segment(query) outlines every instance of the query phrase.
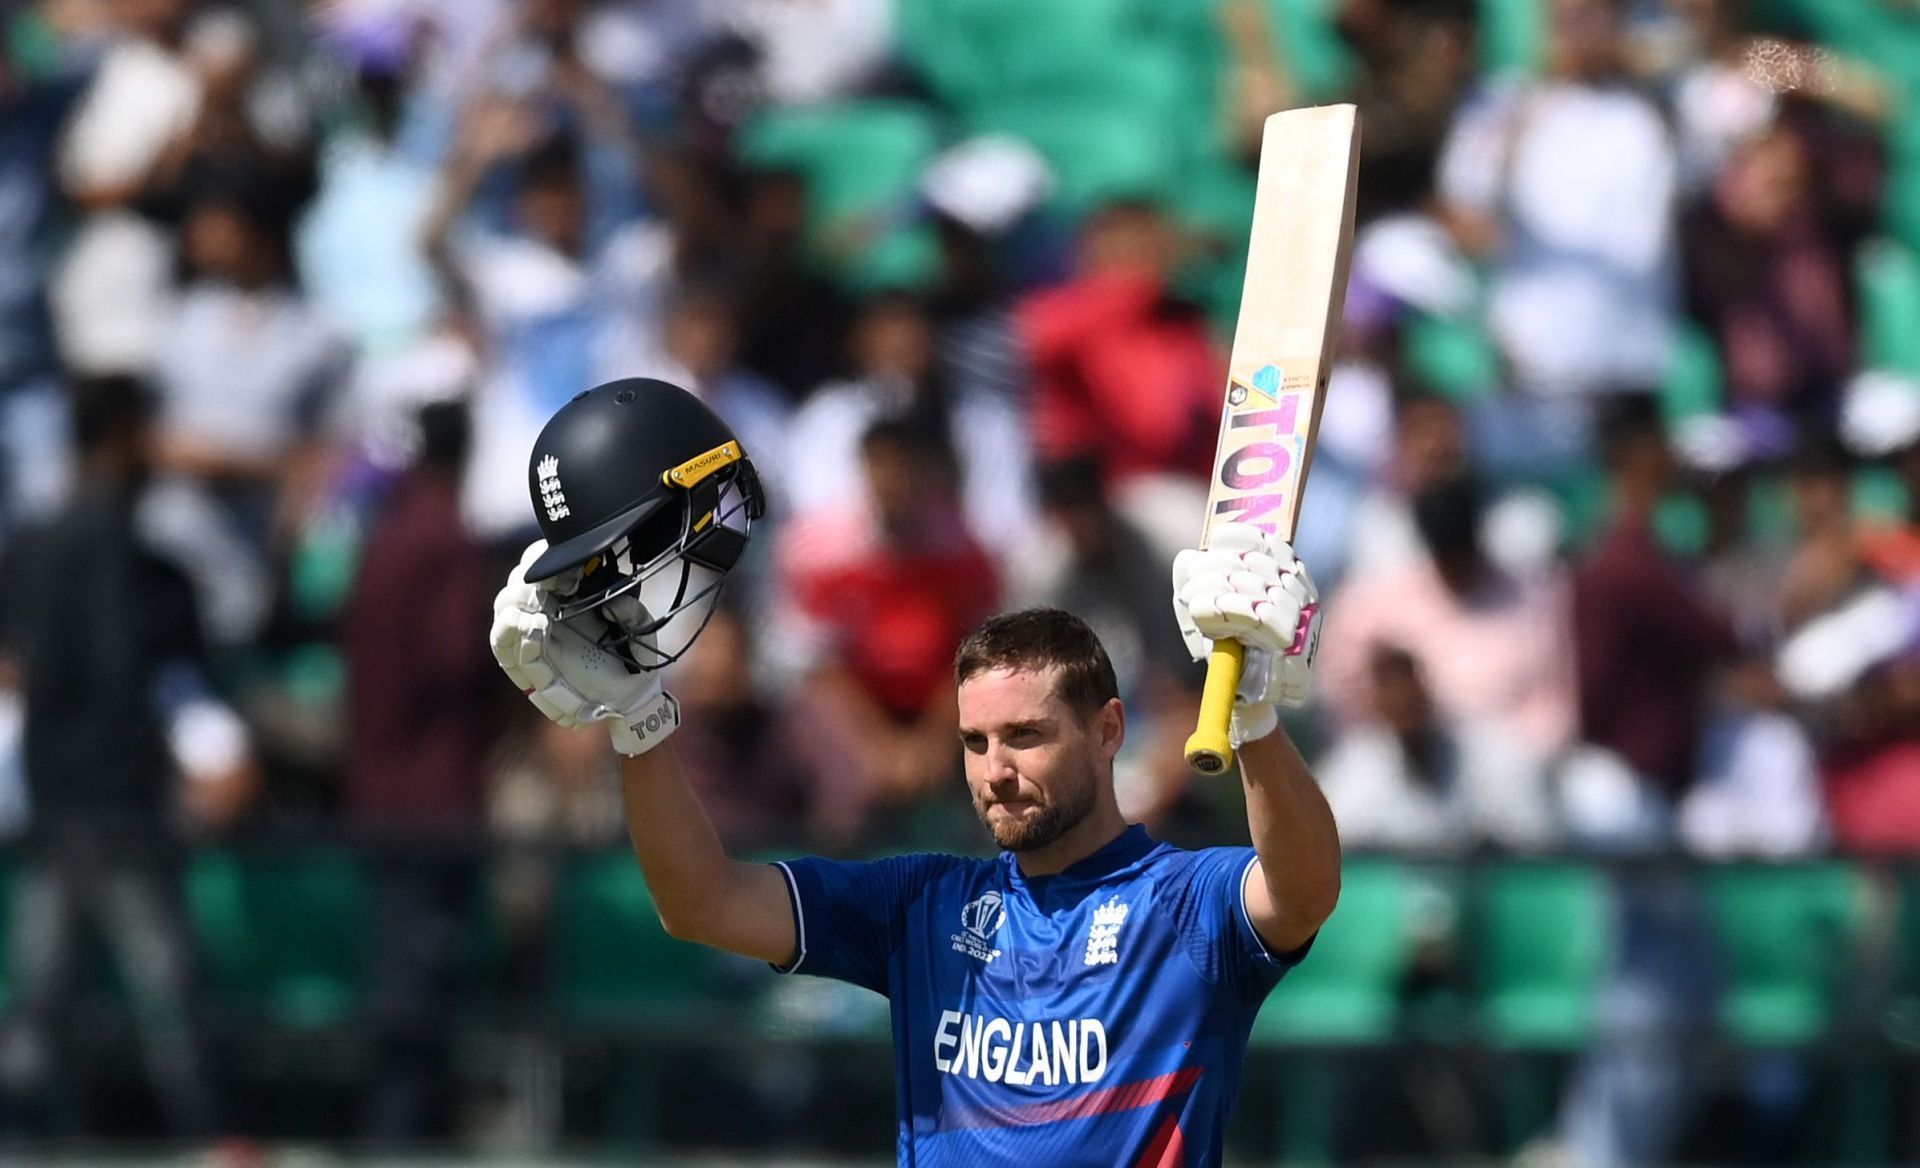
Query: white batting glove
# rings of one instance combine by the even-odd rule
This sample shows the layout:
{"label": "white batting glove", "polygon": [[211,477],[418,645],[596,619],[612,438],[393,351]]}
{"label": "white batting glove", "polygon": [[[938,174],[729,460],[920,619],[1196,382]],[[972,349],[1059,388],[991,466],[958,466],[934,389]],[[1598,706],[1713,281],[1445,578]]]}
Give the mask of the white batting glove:
{"label": "white batting glove", "polygon": [[496,597],[490,638],[493,654],[508,676],[547,718],[569,729],[598,721],[609,722],[614,749],[624,756],[639,756],[666,739],[680,723],[678,702],[664,690],[657,671],[633,673],[619,657],[595,644],[593,624],[599,618],[589,613],[564,623],[557,618],[558,599],[550,582],[528,583],[524,577],[529,566],[547,547],[545,540],[533,543]]}
{"label": "white batting glove", "polygon": [[1303,705],[1310,691],[1310,674],[1319,633],[1317,589],[1288,542],[1248,524],[1228,523],[1213,527],[1207,548],[1181,550],[1173,565],[1174,610],[1187,647],[1196,661],[1206,658],[1216,640],[1233,639],[1245,646],[1244,664],[1229,739],[1235,747],[1269,735],[1278,724],[1277,707]]}

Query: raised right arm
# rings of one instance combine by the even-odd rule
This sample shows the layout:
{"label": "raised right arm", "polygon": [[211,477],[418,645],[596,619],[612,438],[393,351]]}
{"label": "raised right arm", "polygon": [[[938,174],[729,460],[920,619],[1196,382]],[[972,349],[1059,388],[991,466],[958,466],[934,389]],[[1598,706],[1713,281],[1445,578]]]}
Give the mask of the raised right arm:
{"label": "raised right arm", "polygon": [[774,866],[739,862],[728,856],[708,815],[686,779],[667,741],[679,723],[679,705],[663,690],[657,672],[632,673],[611,654],[600,651],[580,630],[558,620],[545,588],[525,581],[526,570],[547,545],[542,540],[532,545],[495,600],[490,640],[494,657],[512,681],[547,718],[566,728],[606,724],[618,754],[624,806],[632,844],[664,927],[671,935],[786,966],[798,955],[798,939],[786,877]]}
{"label": "raised right arm", "polygon": [[797,956],[798,941],[786,876],[774,865],[742,862],[728,856],[711,821],[685,777],[669,743],[643,754],[619,759],[623,801],[630,838],[664,927],[672,935],[785,967]]}

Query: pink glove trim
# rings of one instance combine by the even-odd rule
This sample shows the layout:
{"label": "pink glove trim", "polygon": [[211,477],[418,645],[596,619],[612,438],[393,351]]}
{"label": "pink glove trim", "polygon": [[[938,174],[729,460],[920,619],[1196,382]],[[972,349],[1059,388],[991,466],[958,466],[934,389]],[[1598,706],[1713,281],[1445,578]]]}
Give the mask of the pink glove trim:
{"label": "pink glove trim", "polygon": [[1316,602],[1302,606],[1293,641],[1286,651],[1286,656],[1296,656],[1305,652],[1314,621],[1320,605]]}

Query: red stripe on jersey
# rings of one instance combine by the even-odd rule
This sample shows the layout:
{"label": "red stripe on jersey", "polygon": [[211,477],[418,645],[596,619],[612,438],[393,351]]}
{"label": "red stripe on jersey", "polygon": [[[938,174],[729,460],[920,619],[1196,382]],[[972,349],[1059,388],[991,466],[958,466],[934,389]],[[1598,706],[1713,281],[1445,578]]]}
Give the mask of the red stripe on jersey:
{"label": "red stripe on jersey", "polygon": [[1185,1168],[1184,1141],[1177,1114],[1169,1114],[1135,1164],[1135,1168]]}
{"label": "red stripe on jersey", "polygon": [[1133,1110],[1158,1104],[1191,1088],[1202,1072],[1202,1068],[1191,1067],[1145,1080],[1099,1089],[1069,1099],[1028,1104],[1000,1110],[992,1122],[993,1126],[1006,1126],[1053,1123]]}

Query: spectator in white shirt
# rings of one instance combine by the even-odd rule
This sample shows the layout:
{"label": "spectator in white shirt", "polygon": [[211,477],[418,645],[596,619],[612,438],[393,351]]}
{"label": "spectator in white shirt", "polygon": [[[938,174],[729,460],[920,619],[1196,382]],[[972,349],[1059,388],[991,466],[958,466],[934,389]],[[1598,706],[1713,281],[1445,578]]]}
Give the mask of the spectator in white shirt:
{"label": "spectator in white shirt", "polygon": [[117,39],[106,52],[62,140],[58,169],[67,195],[87,213],[66,252],[52,287],[51,301],[64,362],[81,372],[127,372],[142,368],[158,338],[171,279],[172,249],[164,230],[133,210],[135,202],[157,188],[177,160],[178,148],[195,125],[202,105],[203,83],[184,50],[188,0],[157,0],[144,5],[116,5]]}
{"label": "spectator in white shirt", "polygon": [[174,240],[167,235],[179,200],[208,168],[272,172],[290,187],[287,214],[310,187],[308,111],[297,84],[266,69],[253,21],[230,8],[211,10],[189,21],[191,5],[177,0],[110,5],[122,37],[109,50],[66,134],[58,166],[69,196],[90,212],[67,255],[52,297],[65,357],[76,368],[96,372],[143,371],[164,330],[174,275]]}
{"label": "spectator in white shirt", "polygon": [[1552,469],[1553,462],[1585,447],[1584,411],[1569,404],[1609,389],[1656,385],[1664,373],[1676,303],[1675,208],[1677,164],[1670,132],[1653,102],[1621,83],[1618,17],[1610,0],[1552,0],[1547,76],[1532,84],[1496,83],[1463,106],[1442,154],[1438,184],[1445,214],[1465,248],[1493,263],[1487,323],[1512,372],[1514,388],[1534,400],[1520,413],[1509,402],[1487,419],[1500,424],[1487,439],[1489,456]]}
{"label": "spectator in white shirt", "polygon": [[661,332],[661,359],[647,374],[683,387],[697,395],[728,423],[748,451],[757,472],[776,498],[784,496],[791,471],[788,436],[794,410],[789,399],[777,386],[738,363],[738,311],[731,295],[711,283],[688,283],[678,289],[667,301]]}
{"label": "spectator in white shirt", "polygon": [[1712,858],[1744,856],[1787,858],[1814,852],[1827,841],[1818,759],[1804,727],[1785,711],[1786,696],[1766,655],[1752,654],[1728,670],[1721,686],[1721,700],[1704,733],[1700,773],[1680,806],[1677,826],[1682,845],[1695,854]]}
{"label": "spectator in white shirt", "polygon": [[330,460],[329,431],[353,359],[348,343],[292,283],[284,188],[267,175],[228,174],[192,196],[181,237],[192,278],[165,323],[152,366],[160,404],[160,469],[168,478],[151,503],[152,518],[199,587],[210,635],[218,644],[240,644],[257,631],[266,614],[271,560],[286,550],[322,495]]}
{"label": "spectator in white shirt", "polygon": [[1346,846],[1429,852],[1458,852],[1484,847],[1535,851],[1550,846],[1557,837],[1542,765],[1533,752],[1496,723],[1478,719],[1448,719],[1437,710],[1417,659],[1401,648],[1385,645],[1375,648],[1370,664],[1373,716],[1344,733],[1315,767]]}
{"label": "spectator in white shirt", "polygon": [[[656,222],[631,219],[600,238],[589,230],[590,198],[581,143],[567,132],[549,132],[535,109],[516,101],[490,97],[473,110],[445,171],[425,229],[427,254],[456,298],[480,325],[488,373],[474,401],[473,446],[462,497],[466,518],[484,538],[506,537],[533,522],[525,487],[526,459],[545,419],[581,389],[658,363],[659,300],[672,269],[672,234]],[[458,228],[485,177],[511,164],[518,168],[508,224],[504,232]]]}

